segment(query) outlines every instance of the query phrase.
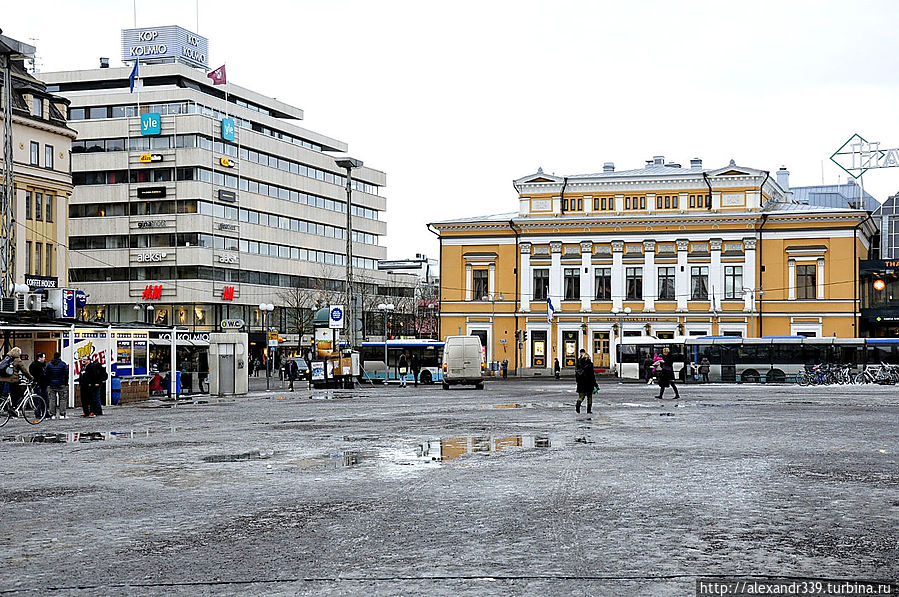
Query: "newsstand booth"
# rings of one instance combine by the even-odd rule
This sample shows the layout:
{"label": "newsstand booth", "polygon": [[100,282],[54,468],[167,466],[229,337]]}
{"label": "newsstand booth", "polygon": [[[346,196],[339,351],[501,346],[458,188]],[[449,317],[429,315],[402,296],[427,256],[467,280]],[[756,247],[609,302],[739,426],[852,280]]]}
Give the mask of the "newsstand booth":
{"label": "newsstand booth", "polygon": [[[108,405],[122,402],[145,400],[149,399],[149,384],[152,377],[149,367],[150,329],[115,326],[93,326],[87,322],[74,325],[45,323],[37,324],[20,323],[12,325],[0,325],[0,332],[3,338],[3,353],[13,346],[21,347],[26,365],[30,364],[36,353],[44,352],[49,362],[55,352],[60,352],[62,360],[69,365],[69,407],[74,407],[80,400],[78,382],[81,371],[92,361],[99,362],[107,372],[108,378],[104,403]],[[170,376],[172,396],[177,394],[177,376]],[[177,354],[176,340],[170,340],[172,361]],[[177,330],[170,329],[170,338],[177,338]],[[173,361],[169,369],[177,371],[177,366]]]}

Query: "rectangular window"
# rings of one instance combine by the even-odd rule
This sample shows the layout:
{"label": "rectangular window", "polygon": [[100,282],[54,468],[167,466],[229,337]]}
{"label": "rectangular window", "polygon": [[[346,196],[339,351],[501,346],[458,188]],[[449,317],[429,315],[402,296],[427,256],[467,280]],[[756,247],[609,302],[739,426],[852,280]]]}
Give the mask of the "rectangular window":
{"label": "rectangular window", "polygon": [[599,211],[600,209],[600,199],[598,198],[594,198],[593,201],[593,211]]}
{"label": "rectangular window", "polygon": [[690,195],[689,198],[689,207],[691,208],[695,208],[696,206],[695,195]]}
{"label": "rectangular window", "polygon": [[708,291],[708,274],[709,268],[706,266],[695,266],[691,268],[691,299],[696,300],[707,300],[709,296]]}
{"label": "rectangular window", "polygon": [[796,265],[796,295],[798,299],[817,299],[816,269],[816,265]]}
{"label": "rectangular window", "polygon": [[671,205],[670,198],[670,196],[665,196],[664,199],[664,205],[665,209],[670,209]]}
{"label": "rectangular window", "polygon": [[34,166],[39,166],[39,151],[40,147],[39,143],[35,141],[30,141],[30,164]]}
{"label": "rectangular window", "polygon": [[53,245],[47,242],[46,247],[46,264],[45,262],[46,270],[46,276],[53,276]]}
{"label": "rectangular window", "polygon": [[32,220],[32,195],[31,191],[26,191],[25,196],[25,216],[27,220]]}
{"label": "rectangular window", "polygon": [[44,167],[52,170],[54,166],[54,147],[50,145],[45,145],[45,162]]}
{"label": "rectangular window", "polygon": [[610,197],[609,199],[608,197],[608,210],[613,211],[616,209],[615,206],[615,199],[614,197]]}
{"label": "rectangular window", "polygon": [[642,267],[628,267],[626,270],[626,300],[642,300]]}
{"label": "rectangular window", "polygon": [[35,243],[34,268],[34,273],[37,275],[42,275],[42,255],[43,247],[42,243]]}
{"label": "rectangular window", "polygon": [[678,209],[678,205],[679,199],[677,195],[676,195],[672,197],[672,208],[674,209]]}
{"label": "rectangular window", "polygon": [[675,267],[660,267],[658,270],[658,284],[659,294],[658,298],[661,300],[675,300]]}
{"label": "rectangular window", "polygon": [[34,193],[34,219],[38,221],[42,221],[43,203],[43,193]]}
{"label": "rectangular window", "polygon": [[580,300],[580,275],[579,268],[564,268],[564,300]]}
{"label": "rectangular window", "polygon": [[594,300],[609,301],[611,300],[611,268],[595,268]]}
{"label": "rectangular window", "polygon": [[725,299],[738,299],[742,298],[743,290],[743,281],[742,266],[725,266]]}
{"label": "rectangular window", "polygon": [[625,197],[625,208],[626,210],[631,209],[631,198],[629,197]]}
{"label": "rectangular window", "polygon": [[25,244],[26,251],[25,252],[25,265],[24,270],[27,274],[31,272],[32,254],[32,241],[26,241]]}
{"label": "rectangular window", "polygon": [[38,97],[32,97],[32,115],[38,118],[43,118],[43,99]]}
{"label": "rectangular window", "polygon": [[607,208],[607,200],[604,196],[601,200],[601,210],[606,210]]}
{"label": "rectangular window", "polygon": [[488,270],[483,269],[472,270],[472,300],[480,301],[489,294],[488,283]]}
{"label": "rectangular window", "polygon": [[641,196],[640,199],[640,209],[646,209],[646,198],[645,196]]}
{"label": "rectangular window", "polygon": [[549,269],[543,268],[533,269],[533,300],[538,301],[544,301],[548,298],[549,284]]}
{"label": "rectangular window", "polygon": [[662,209],[663,207],[663,197],[659,195],[658,197],[657,195],[657,203],[656,208],[658,209]]}

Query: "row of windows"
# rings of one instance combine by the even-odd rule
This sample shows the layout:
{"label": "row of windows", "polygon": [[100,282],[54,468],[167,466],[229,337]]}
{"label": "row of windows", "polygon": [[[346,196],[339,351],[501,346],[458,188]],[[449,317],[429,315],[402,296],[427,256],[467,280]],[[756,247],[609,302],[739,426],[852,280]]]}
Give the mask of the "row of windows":
{"label": "row of windows", "polygon": [[[346,266],[346,255],[284,245],[196,233],[168,233],[170,234],[137,235],[75,236],[69,238],[69,248],[74,251],[97,249],[190,247],[194,246],[224,250],[240,251],[244,253],[320,263],[328,265]],[[353,264],[356,268],[374,270],[377,266],[377,260],[361,257],[353,257]]]}
{"label": "row of windows", "polygon": [[[105,171],[89,171],[73,173],[73,184],[80,185],[119,184],[128,182],[132,184],[152,182],[171,182],[173,174],[177,181],[196,181],[216,184],[216,185],[307,205],[341,213],[345,213],[347,203],[278,186],[238,177],[218,171],[195,167],[180,167],[175,169],[164,168]],[[379,211],[354,205],[353,216],[377,220]]]}
{"label": "row of windows", "polygon": [[[189,214],[197,214],[271,227],[330,238],[346,239],[345,228],[261,212],[215,203],[193,200],[179,200],[177,201],[133,201],[129,203],[87,204],[73,204],[69,206],[69,218],[152,215]],[[359,231],[353,231],[353,242],[377,245],[380,236]]]}
{"label": "row of windows", "polygon": [[39,192],[26,191],[25,196],[25,216],[27,220],[35,220],[40,221],[53,222],[54,196],[50,194],[46,194]]}
{"label": "row of windows", "polygon": [[52,276],[54,275],[53,264],[54,246],[50,243],[46,243],[27,241],[25,243],[25,264],[24,269],[25,273],[30,274]]}
{"label": "row of windows", "polygon": [[[163,115],[192,114],[202,114],[219,120],[225,117],[232,118],[237,126],[250,130],[319,152],[324,149],[319,145],[280,131],[274,130],[257,123],[232,115],[228,115],[216,109],[191,102],[174,102],[170,103],[141,105],[140,114],[153,113],[159,113]],[[70,108],[69,113],[69,121],[115,118],[135,117],[137,113],[136,105],[127,105],[105,106]],[[263,108],[255,111],[266,110]]]}
{"label": "row of windows", "polygon": [[[690,300],[708,300],[710,295],[709,290],[709,266],[691,266],[690,271]],[[743,266],[724,266],[724,300],[740,300],[743,296]],[[626,267],[625,272],[625,300],[643,300],[643,267]],[[675,267],[658,267],[657,271],[658,281],[658,300],[676,300],[675,287]],[[594,289],[593,300],[612,301],[611,268],[595,268],[594,273]],[[581,285],[580,268],[563,268],[563,300],[581,300]],[[549,269],[539,268],[533,270],[533,299],[542,301],[547,299],[549,291]],[[472,276],[475,284],[486,284],[486,276]],[[478,285],[473,296],[482,296],[477,293]],[[811,297],[801,298],[814,298],[813,292]]]}
{"label": "row of windows", "polygon": [[[40,143],[36,141],[30,141],[30,165],[40,167]],[[44,145],[44,162],[43,167],[50,170],[54,169],[54,147],[51,145]]]}
{"label": "row of windows", "polygon": [[[132,138],[116,138],[79,140],[72,143],[72,153],[89,153],[125,151],[140,152],[178,148],[198,148],[256,163],[313,179],[345,187],[346,180],[344,176],[273,155],[246,149],[220,140],[197,134],[170,136],[144,136]],[[376,195],[379,187],[353,179],[353,189]]]}
{"label": "row of windows", "polygon": [[[345,282],[337,279],[316,278],[301,276],[255,271],[208,267],[204,266],[158,266],[156,267],[110,268],[86,268],[70,269],[69,278],[72,283],[85,282],[127,281],[188,280],[210,280],[215,281],[254,284],[293,288],[305,288],[338,291],[344,290]],[[366,292],[374,292],[377,288],[372,284],[360,285],[366,287]]]}
{"label": "row of windows", "polygon": [[[656,209],[678,209],[679,203],[679,195],[656,195]],[[646,210],[646,196],[624,196],[623,210]],[[593,197],[593,211],[615,211],[616,202],[615,197]],[[689,195],[689,208],[711,208],[711,195]],[[583,198],[578,198],[562,199],[562,211],[583,211]]]}

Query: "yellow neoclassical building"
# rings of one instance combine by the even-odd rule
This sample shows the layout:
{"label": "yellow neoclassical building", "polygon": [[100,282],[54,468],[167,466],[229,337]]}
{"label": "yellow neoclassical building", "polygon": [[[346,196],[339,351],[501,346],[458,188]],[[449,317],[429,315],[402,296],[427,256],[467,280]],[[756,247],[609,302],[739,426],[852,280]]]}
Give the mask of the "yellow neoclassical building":
{"label": "yellow neoclassical building", "polygon": [[866,258],[875,227],[864,210],[817,207],[793,202],[771,172],[734,164],[707,170],[697,158],[687,168],[656,156],[640,169],[618,171],[608,162],[600,173],[565,176],[548,175],[542,170],[514,181],[520,208],[514,213],[431,223],[440,236],[441,335],[480,335],[490,361],[509,360],[510,366],[535,373],[552,368],[557,357],[562,367],[573,367],[578,350],[585,347],[598,366],[614,366],[616,338],[623,336],[733,335],[750,336],[792,335],[853,337],[857,335],[857,259]]}

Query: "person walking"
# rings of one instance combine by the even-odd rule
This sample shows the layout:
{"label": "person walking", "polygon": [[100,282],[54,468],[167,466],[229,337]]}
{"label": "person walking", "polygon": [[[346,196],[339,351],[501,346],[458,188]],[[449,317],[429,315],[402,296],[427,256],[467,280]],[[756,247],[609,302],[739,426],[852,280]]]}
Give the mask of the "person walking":
{"label": "person walking", "polygon": [[53,354],[53,359],[44,367],[45,378],[47,385],[47,407],[53,419],[67,419],[66,410],[68,399],[68,390],[69,372],[68,365],[62,360],[59,351]]}
{"label": "person walking", "polygon": [[700,362],[699,368],[699,372],[702,378],[703,383],[709,383],[710,363],[708,357],[703,357]]}
{"label": "person walking", "polygon": [[10,397],[10,410],[14,411],[22,401],[24,397],[25,387],[20,383],[23,376],[30,380],[34,380],[21,358],[22,350],[18,347],[13,347],[8,352],[6,356],[9,360],[9,365],[0,372],[0,382],[4,382],[8,384]]}
{"label": "person walking", "polygon": [[577,412],[581,413],[581,405],[584,399],[587,398],[587,413],[592,413],[593,394],[598,388],[593,364],[587,354],[586,350],[581,349],[578,357],[575,373],[576,385],[578,396],[575,407]]}
{"label": "person walking", "polygon": [[555,379],[560,379],[560,374],[561,370],[560,363],[557,357],[554,360],[554,367],[553,365]]}
{"label": "person walking", "polygon": [[659,394],[656,398],[662,400],[665,389],[669,386],[673,388],[675,394],[674,399],[679,399],[679,394],[677,386],[674,382],[675,378],[673,365],[675,360],[675,355],[671,353],[669,347],[664,347],[662,354],[662,361],[659,376],[659,381],[660,389]]}
{"label": "person walking", "polygon": [[654,359],[652,353],[647,353],[646,358],[643,363],[644,370],[644,374],[647,384],[651,384],[653,377],[653,371]]}
{"label": "person walking", "polygon": [[400,382],[400,387],[404,388],[407,387],[406,380],[406,375],[408,364],[408,360],[406,354],[401,354],[400,358],[398,362],[398,378]]}
{"label": "person walking", "polygon": [[287,378],[289,382],[289,391],[294,391],[294,382],[297,377],[298,371],[298,366],[295,359],[291,358],[287,363],[286,368],[286,372]]}
{"label": "person walking", "polygon": [[101,396],[104,392],[105,388],[105,383],[108,375],[104,367],[97,361],[92,361],[84,368],[79,378],[79,382],[81,385],[81,398],[83,413],[82,417],[91,417],[103,415],[102,409]]}
{"label": "person walking", "polygon": [[413,377],[414,385],[417,386],[419,382],[419,376],[421,368],[419,360],[416,354],[410,354],[410,365]]}
{"label": "person walking", "polygon": [[503,379],[507,379],[508,367],[509,362],[508,359],[504,359],[501,364],[502,376]]}
{"label": "person walking", "polygon": [[35,416],[39,419],[43,418],[47,403],[47,384],[44,371],[46,363],[46,357],[45,353],[37,353],[28,368],[29,372],[34,380],[34,393],[43,399],[43,405],[39,403],[35,405]]}

